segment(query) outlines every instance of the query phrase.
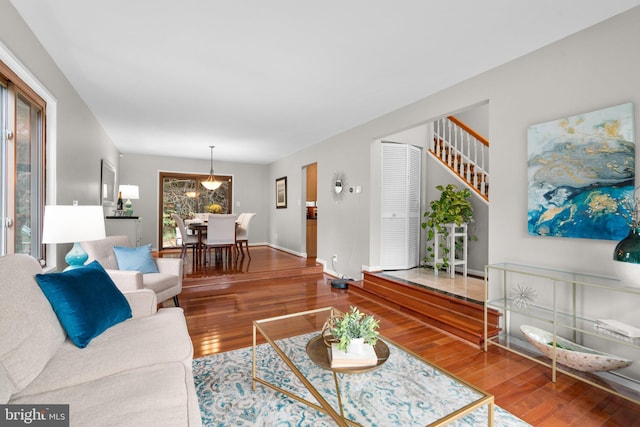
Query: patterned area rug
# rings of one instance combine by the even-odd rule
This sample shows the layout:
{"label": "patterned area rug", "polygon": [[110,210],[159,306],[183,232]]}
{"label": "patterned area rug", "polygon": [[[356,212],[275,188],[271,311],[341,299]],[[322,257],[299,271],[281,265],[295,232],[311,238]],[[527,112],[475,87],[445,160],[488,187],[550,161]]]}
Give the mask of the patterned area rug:
{"label": "patterned area rug", "polygon": [[[252,348],[244,348],[193,360],[193,372],[204,426],[335,426],[335,422],[327,415],[258,383],[254,392],[251,378]],[[347,415],[364,426],[396,426],[425,425],[447,414],[451,410],[441,403],[441,397],[446,396],[456,401],[473,401],[478,397],[473,390],[456,386],[452,380],[388,344],[390,349],[390,357],[382,367],[374,371],[375,388],[371,394],[371,375],[365,384],[358,384],[358,374],[350,376],[349,390],[343,390],[343,400],[353,395],[358,401],[355,406],[360,410]],[[312,402],[317,402],[269,345],[258,345],[258,376]],[[319,368],[309,361],[308,370],[304,373],[318,389],[324,384],[328,386],[323,396],[332,394],[333,379],[331,373]],[[291,351],[295,360],[308,360],[305,349],[306,344],[314,334],[279,341],[280,346]],[[487,410],[486,406],[451,424],[457,426],[487,426]],[[496,405],[495,410],[495,426],[524,427],[529,425]],[[429,377],[429,387],[399,387],[402,377],[418,377]],[[408,399],[419,397],[420,404],[400,405],[391,402],[401,393],[406,393]],[[336,402],[329,396],[328,401],[335,407]]]}

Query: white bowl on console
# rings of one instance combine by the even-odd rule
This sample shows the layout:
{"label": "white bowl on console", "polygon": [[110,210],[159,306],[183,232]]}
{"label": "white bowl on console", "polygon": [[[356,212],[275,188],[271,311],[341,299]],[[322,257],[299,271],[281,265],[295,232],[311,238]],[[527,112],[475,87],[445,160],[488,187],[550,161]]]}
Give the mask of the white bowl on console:
{"label": "white bowl on console", "polygon": [[[563,338],[556,336],[556,362],[574,369],[585,372],[609,371],[623,368],[628,366],[633,362],[631,360],[605,353],[579,345]],[[554,349],[552,345],[553,339],[553,333],[528,325],[522,325],[520,328],[527,340],[538,349],[541,353],[550,358],[553,358]]]}

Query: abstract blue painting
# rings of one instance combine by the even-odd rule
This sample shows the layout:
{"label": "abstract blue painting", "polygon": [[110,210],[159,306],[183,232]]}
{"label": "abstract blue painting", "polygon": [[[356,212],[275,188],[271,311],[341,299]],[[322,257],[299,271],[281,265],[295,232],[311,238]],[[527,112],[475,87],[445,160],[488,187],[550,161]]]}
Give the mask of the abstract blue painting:
{"label": "abstract blue painting", "polygon": [[632,102],[595,111],[531,126],[528,130],[528,234],[539,236],[620,240],[628,235],[633,220],[635,177],[634,108]]}

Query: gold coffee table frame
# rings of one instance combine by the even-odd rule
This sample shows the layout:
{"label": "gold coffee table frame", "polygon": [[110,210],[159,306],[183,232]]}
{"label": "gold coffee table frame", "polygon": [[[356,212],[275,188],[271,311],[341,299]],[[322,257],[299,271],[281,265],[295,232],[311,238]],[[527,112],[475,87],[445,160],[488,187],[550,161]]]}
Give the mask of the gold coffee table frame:
{"label": "gold coffee table frame", "polygon": [[[357,426],[360,425],[344,417],[337,374],[344,371],[332,369],[338,402],[339,412],[335,410],[274,341],[281,339],[288,338],[312,332],[320,333],[323,323],[332,316],[342,312],[332,307],[326,307],[318,309],[253,321],[252,389],[256,390],[256,383],[260,383],[319,411],[326,413],[340,426]],[[257,372],[257,337],[258,331],[268,343],[319,403],[319,405],[309,401],[258,377]],[[379,337],[382,339],[427,365],[446,375],[459,383],[481,395],[479,399],[447,415],[428,426],[443,426],[470,413],[484,405],[488,405],[488,426],[493,427],[494,417],[494,397],[477,388],[452,374],[434,365],[402,346],[384,337]],[[301,323],[293,322],[295,318],[304,319]],[[355,373],[351,375],[359,375]]]}

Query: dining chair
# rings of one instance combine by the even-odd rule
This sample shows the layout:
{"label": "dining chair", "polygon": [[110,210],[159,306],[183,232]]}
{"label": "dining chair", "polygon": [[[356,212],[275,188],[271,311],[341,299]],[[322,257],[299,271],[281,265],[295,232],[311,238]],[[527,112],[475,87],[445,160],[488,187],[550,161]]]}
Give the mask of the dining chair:
{"label": "dining chair", "polygon": [[236,232],[236,244],[240,251],[244,257],[243,243],[245,244],[249,258],[250,258],[250,254],[248,245],[249,227],[250,223],[252,219],[257,213],[243,213],[241,217],[238,220],[238,224]]}
{"label": "dining chair", "polygon": [[182,247],[181,254],[181,258],[184,259],[186,252],[187,248],[190,247],[193,249],[193,256],[195,260],[196,255],[196,251],[198,244],[198,236],[188,233],[184,222],[178,214],[174,213],[170,216],[174,219],[179,230],[181,239]]}
{"label": "dining chair", "polygon": [[225,249],[228,255],[226,259],[230,260],[229,257],[233,258],[232,251],[236,249],[236,221],[239,215],[235,214],[210,214],[208,218],[207,229],[206,247],[209,253],[209,261],[211,266],[211,249],[215,249],[216,257]]}

